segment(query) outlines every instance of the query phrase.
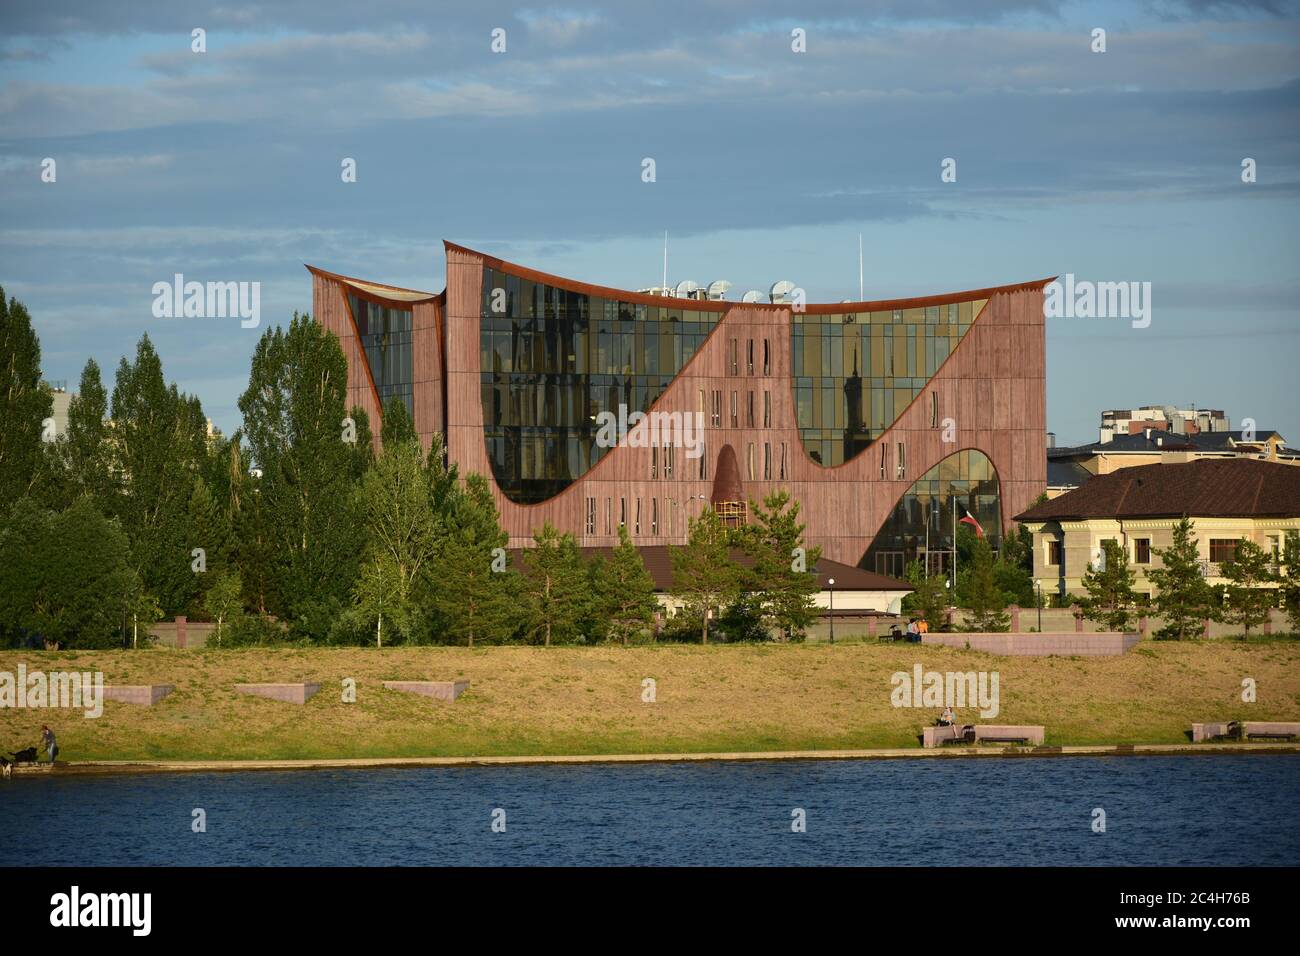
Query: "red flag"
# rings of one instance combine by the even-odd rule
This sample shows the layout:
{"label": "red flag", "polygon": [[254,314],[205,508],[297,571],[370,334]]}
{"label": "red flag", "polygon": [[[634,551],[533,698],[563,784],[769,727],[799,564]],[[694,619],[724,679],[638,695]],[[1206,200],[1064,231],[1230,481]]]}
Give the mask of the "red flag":
{"label": "red flag", "polygon": [[984,538],[984,531],[978,521],[970,514],[968,510],[963,507],[962,510],[966,515],[959,519],[959,523],[965,523],[971,525],[976,531],[978,538]]}

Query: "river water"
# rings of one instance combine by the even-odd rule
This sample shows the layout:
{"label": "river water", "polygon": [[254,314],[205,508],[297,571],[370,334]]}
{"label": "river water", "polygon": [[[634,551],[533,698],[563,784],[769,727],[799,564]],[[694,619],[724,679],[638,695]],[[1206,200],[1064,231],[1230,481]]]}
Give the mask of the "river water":
{"label": "river water", "polygon": [[[1300,865],[1300,755],[1188,756],[926,759],[384,769],[323,771],[21,777],[0,784],[0,865],[956,865]],[[194,832],[195,810],[202,810],[207,832]],[[1095,832],[1097,808],[1104,811],[1105,832]]]}

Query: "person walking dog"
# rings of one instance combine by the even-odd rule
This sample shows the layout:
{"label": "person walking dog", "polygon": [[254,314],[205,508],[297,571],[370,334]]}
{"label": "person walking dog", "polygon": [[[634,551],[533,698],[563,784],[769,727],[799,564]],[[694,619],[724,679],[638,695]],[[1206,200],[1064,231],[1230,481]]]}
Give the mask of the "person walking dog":
{"label": "person walking dog", "polygon": [[50,763],[53,764],[58,752],[58,748],[55,736],[53,732],[47,725],[43,725],[41,733],[41,741],[48,754]]}

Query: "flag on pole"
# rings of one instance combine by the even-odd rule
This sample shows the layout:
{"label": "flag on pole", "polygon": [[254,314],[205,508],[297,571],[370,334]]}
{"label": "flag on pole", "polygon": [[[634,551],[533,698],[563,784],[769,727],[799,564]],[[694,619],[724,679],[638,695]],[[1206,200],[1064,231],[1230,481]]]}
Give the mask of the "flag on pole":
{"label": "flag on pole", "polygon": [[959,523],[963,523],[971,525],[975,530],[979,538],[985,538],[984,530],[977,520],[972,516],[968,509],[958,503],[958,506],[964,516],[959,519]]}

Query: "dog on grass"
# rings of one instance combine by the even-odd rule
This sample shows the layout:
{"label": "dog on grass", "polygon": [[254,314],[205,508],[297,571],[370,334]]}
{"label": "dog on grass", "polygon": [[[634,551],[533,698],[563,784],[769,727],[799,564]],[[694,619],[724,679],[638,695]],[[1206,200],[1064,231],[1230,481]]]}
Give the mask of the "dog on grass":
{"label": "dog on grass", "polygon": [[37,747],[30,747],[23,750],[12,753],[14,763],[37,762]]}

